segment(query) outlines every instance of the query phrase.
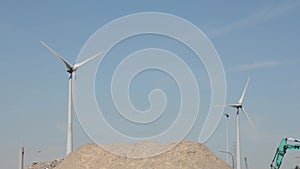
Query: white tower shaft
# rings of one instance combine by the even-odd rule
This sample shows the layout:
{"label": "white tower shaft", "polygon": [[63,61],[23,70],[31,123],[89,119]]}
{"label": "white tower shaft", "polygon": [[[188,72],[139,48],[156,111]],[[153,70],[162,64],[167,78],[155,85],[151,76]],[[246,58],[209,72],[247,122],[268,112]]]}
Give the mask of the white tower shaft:
{"label": "white tower shaft", "polygon": [[67,155],[72,152],[73,148],[72,131],[72,73],[70,73],[69,80],[69,88],[68,105],[68,115],[67,119],[68,117],[67,136],[67,142],[66,155]]}
{"label": "white tower shaft", "polygon": [[22,147],[20,151],[19,158],[19,169],[23,169],[24,167],[24,147]]}
{"label": "white tower shaft", "polygon": [[236,155],[236,165],[237,169],[241,169],[241,158],[240,143],[240,131],[239,116],[239,112],[238,110],[236,117],[236,133],[237,131],[236,136],[237,147],[236,152],[237,150]]}

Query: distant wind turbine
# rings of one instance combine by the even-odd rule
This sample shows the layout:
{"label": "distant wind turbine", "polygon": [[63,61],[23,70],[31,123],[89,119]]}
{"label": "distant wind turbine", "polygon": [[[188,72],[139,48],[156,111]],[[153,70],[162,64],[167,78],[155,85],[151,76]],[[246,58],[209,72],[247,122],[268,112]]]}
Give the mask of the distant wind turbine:
{"label": "distant wind turbine", "polygon": [[[39,42],[50,51],[64,63],[67,69],[67,71],[69,74],[69,79],[68,77],[69,82],[69,86],[68,105],[68,117],[67,136],[67,142],[66,155],[68,155],[73,149],[72,124],[72,82],[73,76],[74,78],[74,92],[76,92],[75,86],[76,84],[76,77],[75,73],[77,69],[90,61],[98,56],[102,54],[102,52],[100,52],[81,62],[77,63],[73,66],[60,55],[46,44],[42,41]],[[76,95],[75,96],[76,98]]]}
{"label": "distant wind turbine", "polygon": [[237,109],[236,118],[236,132],[237,146],[236,163],[237,169],[241,169],[241,159],[240,142],[240,132],[239,115],[239,110],[241,109],[247,118],[253,128],[255,128],[253,123],[252,122],[250,118],[243,107],[243,102],[248,86],[250,80],[249,77],[246,83],[245,87],[242,94],[240,98],[236,104],[232,104],[226,105],[226,107],[230,107],[235,108]]}

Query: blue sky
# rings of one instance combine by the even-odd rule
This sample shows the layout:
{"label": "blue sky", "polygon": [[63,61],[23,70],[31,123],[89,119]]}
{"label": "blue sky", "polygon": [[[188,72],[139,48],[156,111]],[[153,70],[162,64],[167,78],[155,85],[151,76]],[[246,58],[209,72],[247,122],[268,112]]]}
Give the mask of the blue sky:
{"label": "blue sky", "polygon": [[[74,64],[82,47],[90,36],[101,27],[119,17],[139,12],[161,12],[173,14],[186,19],[201,29],[208,37],[214,45],[219,54],[225,70],[227,83],[227,103],[233,103],[239,97],[248,76],[251,80],[245,102],[245,107],[256,126],[256,130],[252,129],[244,116],[241,117],[242,157],[247,156],[250,168],[268,168],[281,138],[286,137],[300,138],[297,124],[299,116],[300,74],[299,40],[300,29],[299,16],[300,1],[251,1],[247,2],[235,1],[186,1],[115,1],[63,2],[55,0],[43,2],[39,1],[2,1],[0,9],[1,60],[0,65],[1,88],[0,101],[0,129],[1,137],[0,144],[0,160],[1,168],[17,168],[18,148],[24,145],[26,150],[26,164],[39,160],[45,160],[64,156],[67,103],[67,74],[62,64],[38,42],[44,40],[70,62]],[[212,151],[225,160],[225,156],[218,151],[225,149],[225,120],[223,119],[213,136],[206,144]],[[204,98],[202,103],[205,108],[210,99],[206,73],[200,61],[191,66],[200,84],[200,92]],[[133,90],[141,91],[141,96],[133,96],[134,103],[142,108],[147,107],[146,97],[148,89],[161,83],[152,83],[150,87],[137,81],[145,81],[142,76],[136,79],[137,83],[132,86]],[[75,147],[91,142],[82,129],[76,117],[74,123],[74,139]],[[291,168],[300,162],[296,157],[300,156],[299,152],[288,152],[282,168]],[[234,147],[235,137],[235,129],[234,110],[226,109],[225,111],[230,114],[230,147]],[[201,126],[201,119],[197,119],[196,124],[187,138],[197,141]],[[130,42],[132,51],[136,46],[143,47],[137,39]],[[105,96],[101,96],[102,88],[98,88],[99,92],[97,96],[100,100],[105,100]],[[173,84],[166,93],[176,89]],[[101,83],[100,73],[95,82]],[[176,98],[171,106],[176,107]],[[154,71],[148,75],[156,77]],[[186,58],[186,62],[194,62]],[[160,75],[162,79],[166,75]]]}

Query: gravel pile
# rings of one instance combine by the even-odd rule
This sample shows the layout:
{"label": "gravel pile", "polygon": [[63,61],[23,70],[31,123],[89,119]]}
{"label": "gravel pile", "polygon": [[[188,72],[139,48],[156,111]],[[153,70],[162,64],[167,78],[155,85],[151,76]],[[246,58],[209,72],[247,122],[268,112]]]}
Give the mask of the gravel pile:
{"label": "gravel pile", "polygon": [[35,162],[30,165],[29,165],[27,169],[52,169],[58,165],[62,160],[63,159],[55,159],[55,160],[44,162]]}
{"label": "gravel pile", "polygon": [[[233,169],[214,154],[205,146],[199,143],[190,141],[182,141],[178,144],[173,143],[169,144],[162,144],[155,142],[142,142],[130,145],[121,143],[112,145],[107,145],[104,147],[114,151],[119,151],[120,155],[112,154],[96,144],[87,144],[69,154],[62,162],[57,165],[54,169]],[[151,150],[164,150],[169,148],[174,147],[161,154],[152,157],[136,158],[131,158],[137,155],[143,155],[147,156]]]}

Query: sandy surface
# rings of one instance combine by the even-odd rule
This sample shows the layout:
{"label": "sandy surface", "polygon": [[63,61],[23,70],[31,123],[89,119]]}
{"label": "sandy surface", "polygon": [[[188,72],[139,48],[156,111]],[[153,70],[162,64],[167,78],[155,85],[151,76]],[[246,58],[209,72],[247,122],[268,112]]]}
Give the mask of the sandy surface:
{"label": "sandy surface", "polygon": [[[96,144],[87,144],[70,153],[62,162],[57,165],[54,169],[232,169],[225,162],[221,160],[215,155],[205,146],[199,143],[188,141],[181,141],[178,145],[173,143],[169,144],[162,144],[155,142],[143,142],[131,145],[121,144],[107,145],[106,148],[111,148],[111,150],[122,152],[122,156],[113,154],[107,151],[98,145]],[[157,152],[157,150],[165,149],[165,147],[173,146],[175,145],[175,147],[161,154],[152,157],[136,158],[130,158],[133,156],[149,154],[149,152],[153,151]]]}

